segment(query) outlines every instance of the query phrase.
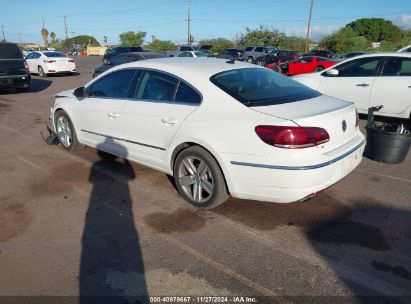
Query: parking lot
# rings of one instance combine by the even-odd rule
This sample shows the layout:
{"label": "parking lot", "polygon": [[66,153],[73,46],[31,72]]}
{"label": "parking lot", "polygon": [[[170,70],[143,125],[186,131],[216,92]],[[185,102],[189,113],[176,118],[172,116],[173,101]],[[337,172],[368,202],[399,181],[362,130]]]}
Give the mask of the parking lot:
{"label": "parking lot", "polygon": [[[354,172],[313,199],[303,203],[279,204],[233,199],[213,210],[195,210],[185,203],[174,187],[171,179],[164,174],[133,163],[111,158],[89,147],[69,154],[58,146],[44,144],[40,132],[45,133],[54,94],[80,86],[91,79],[92,72],[101,62],[100,57],[75,57],[79,74],[72,76],[34,77],[29,93],[16,94],[11,89],[0,92],[0,185],[0,296],[44,296],[117,295],[133,301],[133,296],[227,296],[231,302],[234,296],[261,297],[256,301],[267,299],[280,302],[304,302],[317,300],[364,303],[376,303],[385,295],[405,304],[411,300],[411,152],[403,163],[395,165],[378,163],[365,158]],[[208,302],[204,299],[191,298],[191,301]],[[360,123],[363,128],[367,120],[363,117]]]}

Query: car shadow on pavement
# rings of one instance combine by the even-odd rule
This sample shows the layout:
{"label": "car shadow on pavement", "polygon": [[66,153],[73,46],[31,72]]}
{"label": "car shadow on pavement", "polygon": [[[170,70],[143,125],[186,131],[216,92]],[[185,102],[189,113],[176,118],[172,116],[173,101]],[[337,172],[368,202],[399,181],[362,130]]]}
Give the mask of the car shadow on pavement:
{"label": "car shadow on pavement", "polygon": [[[278,229],[293,236],[298,230],[312,249],[303,254],[318,256],[326,266],[325,275],[328,269],[334,272],[334,276],[329,276],[329,282],[314,281],[308,278],[299,278],[310,270],[313,265],[307,263],[308,269],[294,272],[291,268],[286,273],[294,273],[299,280],[303,279],[308,286],[305,290],[306,295],[291,297],[290,301],[316,303],[411,303],[411,212],[407,209],[393,207],[394,204],[374,200],[370,198],[353,199],[348,202],[343,202],[327,192],[323,192],[317,197],[305,203],[275,204],[271,203],[236,199],[232,198],[212,211],[256,230],[268,232]],[[290,243],[291,249],[295,244],[291,236]],[[327,285],[323,290],[322,284]],[[319,275],[313,272],[313,276]],[[316,263],[313,268],[317,267]]]}
{"label": "car shadow on pavement", "polygon": [[[89,179],[93,186],[86,215],[82,241],[79,284],[80,303],[130,303],[147,302],[147,294],[142,256],[139,239],[139,234],[135,225],[132,207],[133,203],[129,192],[129,182],[136,178],[133,168],[127,160],[99,151],[100,160],[96,161],[91,168]],[[113,142],[112,139],[107,139],[104,144],[114,145],[119,155],[127,156],[126,148]],[[103,144],[96,148],[104,149]]]}
{"label": "car shadow on pavement", "polygon": [[52,81],[44,79],[34,78],[33,79],[32,77],[31,82],[28,93],[32,93],[39,92],[45,90],[52,85]]}

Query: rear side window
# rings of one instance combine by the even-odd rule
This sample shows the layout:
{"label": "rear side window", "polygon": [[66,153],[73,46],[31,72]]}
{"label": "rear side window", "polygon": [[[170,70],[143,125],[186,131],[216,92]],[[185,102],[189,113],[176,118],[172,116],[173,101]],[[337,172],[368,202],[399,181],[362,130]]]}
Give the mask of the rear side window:
{"label": "rear side window", "polygon": [[136,70],[119,70],[121,71],[116,71],[96,81],[92,86],[89,92],[89,96],[100,97],[112,98],[116,98],[123,99],[128,97],[128,91],[134,75]]}
{"label": "rear side window", "polygon": [[388,57],[387,57],[385,61],[385,62],[381,76],[411,76],[411,60],[410,58]]}
{"label": "rear side window", "polygon": [[10,43],[0,43],[0,59],[22,59],[22,55],[20,50],[17,46],[17,45]]}
{"label": "rear side window", "polygon": [[257,106],[266,106],[294,102],[306,99],[314,98],[322,95],[321,94],[289,78],[282,76],[277,73],[267,69],[261,68],[247,68],[225,71],[212,76],[209,80],[225,92],[245,105],[250,107]]}
{"label": "rear side window", "polygon": [[257,47],[255,50],[255,52],[263,52],[264,48],[263,50],[263,47]]}
{"label": "rear side window", "polygon": [[337,68],[339,72],[339,77],[370,77],[375,76],[380,59],[379,57],[373,57],[369,58],[364,58],[347,62],[347,63],[339,65]]}
{"label": "rear side window", "polygon": [[201,96],[192,88],[183,82],[180,81],[177,90],[176,94],[175,99],[176,102],[180,102],[193,104],[197,104],[201,103]]}

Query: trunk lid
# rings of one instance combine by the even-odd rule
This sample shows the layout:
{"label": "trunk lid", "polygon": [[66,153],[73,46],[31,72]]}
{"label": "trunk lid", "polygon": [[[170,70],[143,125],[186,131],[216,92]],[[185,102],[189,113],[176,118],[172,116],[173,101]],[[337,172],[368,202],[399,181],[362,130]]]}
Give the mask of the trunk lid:
{"label": "trunk lid", "polygon": [[325,129],[328,133],[330,137],[329,141],[321,145],[321,152],[326,153],[342,146],[351,140],[357,135],[356,118],[356,111],[352,103],[348,102],[324,95],[318,97],[301,101],[269,106],[253,107],[252,109],[269,115],[291,120],[298,125],[304,127],[319,127]]}

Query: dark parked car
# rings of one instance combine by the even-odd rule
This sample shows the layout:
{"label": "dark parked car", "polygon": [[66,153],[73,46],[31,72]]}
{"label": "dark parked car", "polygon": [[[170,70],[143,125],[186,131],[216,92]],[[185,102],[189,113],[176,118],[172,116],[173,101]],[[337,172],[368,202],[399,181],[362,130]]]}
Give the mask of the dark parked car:
{"label": "dark parked car", "polygon": [[223,52],[217,55],[216,54],[216,58],[228,59],[231,60],[231,59],[238,60],[243,60],[244,54],[244,50],[235,48],[228,48],[230,49],[225,49]]}
{"label": "dark parked car", "polygon": [[299,54],[297,51],[287,50],[275,50],[270,53],[266,55],[257,58],[256,60],[256,64],[262,66],[266,67],[268,65],[275,64],[277,65],[282,63],[291,61],[296,59],[299,58]]}
{"label": "dark parked car", "polygon": [[330,58],[334,56],[333,52],[328,50],[312,50],[307,54],[310,56],[317,56],[321,57]]}
{"label": "dark parked car", "polygon": [[139,52],[135,53],[124,53],[116,56],[112,58],[102,65],[95,69],[95,70],[93,74],[93,78],[104,72],[109,69],[115,66],[126,63],[131,62],[148,59],[162,58],[166,58],[166,56],[165,55],[154,52]]}
{"label": "dark parked car", "polygon": [[367,52],[351,52],[349,53],[344,54],[338,57],[341,59],[346,59],[362,55],[367,54]]}
{"label": "dark parked car", "polygon": [[112,49],[107,49],[103,57],[103,62],[105,62],[109,60],[115,56],[119,55],[119,54],[135,52],[143,52],[144,50],[140,47],[127,47],[124,46],[120,47],[116,47]]}
{"label": "dark parked car", "polygon": [[29,68],[25,60],[24,60],[21,52],[17,45],[13,43],[0,43],[0,88],[4,88],[8,87],[15,88],[19,92],[23,92],[27,91],[31,82],[31,76],[29,72]]}

